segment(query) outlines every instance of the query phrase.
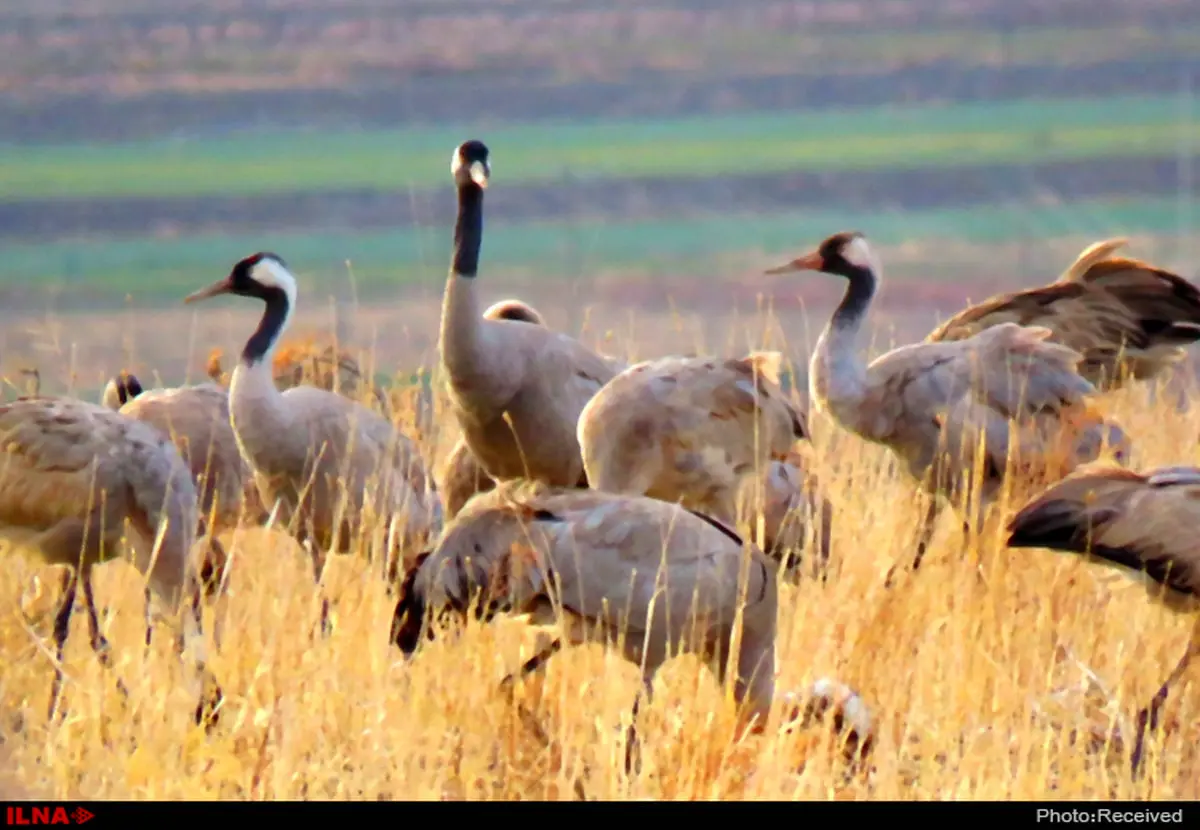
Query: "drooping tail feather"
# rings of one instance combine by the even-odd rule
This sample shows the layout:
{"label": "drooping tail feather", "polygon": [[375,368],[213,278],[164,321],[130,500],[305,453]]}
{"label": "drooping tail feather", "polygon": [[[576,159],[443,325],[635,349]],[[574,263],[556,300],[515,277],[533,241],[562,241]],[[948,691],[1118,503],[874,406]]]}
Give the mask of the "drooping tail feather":
{"label": "drooping tail feather", "polygon": [[[1156,501],[1144,497],[1171,499],[1184,494],[1156,491],[1155,479],[1117,467],[1092,465],[1055,484],[1020,510],[1008,523],[1008,546],[1015,548],[1037,547],[1087,555],[1110,565],[1145,574],[1149,579],[1172,590],[1177,595],[1196,596],[1200,581],[1196,572],[1200,562],[1200,549],[1191,537],[1192,529],[1177,527],[1182,516],[1175,513],[1182,504],[1187,511],[1190,498]],[[1194,487],[1194,478],[1189,477],[1181,483]]]}
{"label": "drooping tail feather", "polygon": [[1101,353],[1090,358],[1095,363],[1104,357],[1102,347],[1106,345],[1110,360],[1114,359],[1117,349],[1124,350],[1123,362],[1134,377],[1140,379],[1154,376],[1183,357],[1182,347],[1200,340],[1200,289],[1179,275],[1136,259],[1113,256],[1111,250],[1081,259],[1069,270],[1073,280],[1084,283],[1103,292],[1091,312],[1093,318],[1101,314],[1112,318],[1115,325],[1114,334],[1124,335],[1107,344],[1095,343],[1096,350]]}
{"label": "drooping tail feather", "polygon": [[1061,498],[1048,498],[1044,495],[1020,511],[1008,523],[1008,547],[1020,548],[1041,547],[1065,552],[1084,553],[1088,552],[1096,527],[1113,515],[1108,509],[1089,510],[1082,504],[1074,500]]}

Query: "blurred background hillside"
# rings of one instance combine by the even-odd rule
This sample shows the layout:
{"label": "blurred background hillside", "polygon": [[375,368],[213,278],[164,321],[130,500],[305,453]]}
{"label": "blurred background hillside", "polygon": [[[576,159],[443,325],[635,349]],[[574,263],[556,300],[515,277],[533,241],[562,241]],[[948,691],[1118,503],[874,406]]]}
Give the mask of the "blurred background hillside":
{"label": "blurred background hillside", "polygon": [[828,278],[768,279],[760,271],[836,230],[857,227],[880,243],[887,268],[880,318],[899,338],[915,338],[968,300],[1053,279],[1084,245],[1102,236],[1128,235],[1131,253],[1196,277],[1195,151],[1200,135],[1194,96],[1200,76],[1200,0],[637,0],[0,0],[0,315],[0,360],[65,354],[86,387],[121,361],[149,360],[155,370],[196,373],[198,342],[237,348],[258,309],[231,301],[194,330],[178,299],[255,250],[275,250],[301,275],[304,311],[393,362],[428,360],[449,251],[453,204],[448,167],[453,146],[469,136],[485,139],[495,157],[482,267],[492,297],[520,293],[567,330],[636,328],[666,339],[640,348],[722,347],[729,318],[773,299],[783,328],[802,355],[811,333],[796,322],[806,309],[815,333],[840,288]]}

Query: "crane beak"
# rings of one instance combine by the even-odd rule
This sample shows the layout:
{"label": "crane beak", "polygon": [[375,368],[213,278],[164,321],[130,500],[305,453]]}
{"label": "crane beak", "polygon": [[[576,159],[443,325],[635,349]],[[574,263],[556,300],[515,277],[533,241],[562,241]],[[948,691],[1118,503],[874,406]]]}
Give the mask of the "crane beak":
{"label": "crane beak", "polygon": [[824,263],[822,257],[818,251],[813,251],[807,254],[782,265],[767,270],[763,273],[770,275],[775,275],[803,271],[821,271]]}
{"label": "crane beak", "polygon": [[231,279],[226,277],[205,288],[196,291],[184,298],[184,303],[189,304],[222,294],[233,292],[233,284]]}
{"label": "crane beak", "polygon": [[487,189],[490,175],[490,171],[487,165],[481,161],[475,161],[470,164],[469,169],[469,174],[472,181],[482,189]]}

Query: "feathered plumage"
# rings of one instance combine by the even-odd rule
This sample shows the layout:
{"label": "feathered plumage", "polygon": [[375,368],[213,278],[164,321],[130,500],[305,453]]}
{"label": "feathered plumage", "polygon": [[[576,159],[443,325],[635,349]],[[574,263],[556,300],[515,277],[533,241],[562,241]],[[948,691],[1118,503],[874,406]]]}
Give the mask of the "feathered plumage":
{"label": "feathered plumage", "polygon": [[503,611],[528,615],[534,624],[557,626],[568,643],[615,639],[623,633],[624,657],[643,666],[648,678],[681,646],[715,661],[723,677],[736,611],[741,601],[740,574],[744,572],[744,621],[735,688],[737,700],[746,702],[746,714],[765,720],[774,693],[774,644],[776,620],[776,567],[765,555],[718,521],[658,500],[569,488],[554,488],[539,482],[511,481],[471,500],[449,525],[433,552],[412,572],[397,611],[396,639],[406,653],[416,650],[425,615],[449,612],[465,615],[473,605],[484,619]]}
{"label": "feathered plumage", "polygon": [[249,466],[241,456],[231,422],[228,389],[213,382],[182,387],[145,390],[134,375],[123,373],[108,384],[119,391],[115,396],[105,395],[106,404],[118,403],[120,413],[153,426],[173,442],[190,469],[200,497],[200,507],[203,517],[215,516],[214,532],[236,525],[243,514],[256,519],[260,517],[262,508]]}
{"label": "feathered plumage", "polygon": [[[105,659],[108,645],[100,632],[91,581],[92,568],[127,551],[134,565],[147,579],[148,590],[158,597],[170,614],[176,611],[186,596],[192,596],[195,632],[199,625],[200,572],[192,557],[199,516],[196,490],[188,468],[171,441],[151,426],[91,403],[66,398],[24,398],[0,405],[0,535],[16,549],[29,552],[50,564],[67,567],[63,599],[55,619],[54,636],[60,661],[79,584],[84,588],[92,646]],[[61,676],[57,675],[51,698],[51,712],[56,706]]]}
{"label": "feathered plumage", "polygon": [[[857,336],[878,286],[881,264],[861,233],[845,232],[828,237],[816,250],[768,273],[814,270],[844,276],[849,283],[845,296],[820,336],[809,365],[810,398],[816,408],[856,435],[888,447],[903,461],[909,473],[927,489],[948,498],[962,511],[974,503],[981,515],[993,502],[1012,456],[1022,470],[1034,470],[1049,455],[1058,470],[1094,460],[1107,439],[1115,438],[1127,453],[1128,441],[1118,426],[1099,415],[1091,401],[1096,388],[1076,371],[1082,355],[1052,340],[1050,329],[1001,322],[962,340],[917,343],[892,350],[866,365],[857,354]],[[927,514],[914,565],[918,565],[932,531],[936,511]],[[984,483],[978,500],[971,499],[973,479],[980,472]],[[985,437],[981,459],[975,437],[981,428]],[[1064,424],[1071,434],[1065,444],[1057,438]],[[1010,426],[1015,424],[1017,440],[1013,442]]]}
{"label": "feathered plumage", "polygon": [[1194,531],[1200,524],[1200,467],[1165,467],[1141,473],[1110,465],[1088,465],[1050,487],[1028,503],[1008,522],[1010,547],[1041,547],[1086,555],[1110,565],[1147,577],[1155,596],[1181,611],[1194,611],[1200,599],[1200,539]]}
{"label": "feathered plumage", "polygon": [[1200,339],[1200,290],[1181,276],[1136,259],[1115,255],[1127,243],[1123,238],[1101,241],[1087,248],[1055,283],[1023,291],[1000,294],[963,310],[939,326],[926,338],[927,342],[959,341],[1006,322],[1049,329],[1054,340],[1081,354],[1080,374],[1098,387],[1115,387],[1129,377],[1139,380],[1156,376],[1185,356],[1184,347]]}
{"label": "feathered plumage", "polygon": [[[1154,597],[1178,612],[1196,613],[1200,608],[1200,541],[1195,530],[1200,522],[1200,468],[1183,466],[1158,468],[1141,474],[1118,467],[1091,464],[1048,488],[1019,511],[1008,523],[1008,546],[1015,548],[1041,547],[1059,551],[1077,553],[1141,578]],[[1139,711],[1137,737],[1131,760],[1135,774],[1139,771],[1146,729],[1156,727],[1159,710],[1200,649],[1200,617],[1196,618],[1185,654],[1148,706]]]}
{"label": "feathered plumage", "polygon": [[[757,510],[761,510],[764,534],[761,543],[765,552],[777,559],[784,560],[794,572],[802,564],[807,571],[811,563],[804,561],[801,555],[810,539],[817,561],[811,569],[818,578],[831,557],[833,510],[831,502],[820,494],[818,484],[810,469],[811,462],[793,449],[786,459],[770,461],[764,475],[744,478],[739,493],[739,510],[740,524],[755,529]],[[758,502],[758,489],[761,484],[762,500]]]}
{"label": "feathered plumage", "polygon": [[[490,491],[495,485],[495,481],[487,474],[471,452],[464,439],[460,437],[444,462],[438,484],[446,519],[455,517],[466,502],[477,493]],[[486,310],[482,316],[486,319],[509,320],[537,325],[546,325],[543,316],[530,305],[515,299],[500,300]]]}
{"label": "feathered plumage", "polygon": [[479,141],[468,141],[455,149],[451,168],[458,193],[458,214],[455,225],[453,258],[445,293],[439,340],[440,362],[446,378],[451,410],[474,457],[492,479],[533,478],[564,486],[585,485],[583,464],[575,431],[580,413],[587,402],[615,373],[610,363],[574,338],[524,321],[484,318],[476,284],[483,226],[482,201],[489,179],[489,149]]}
{"label": "feathered plumage", "polygon": [[348,551],[362,530],[379,528],[387,531],[382,543],[390,571],[399,571],[395,555],[415,555],[417,548],[435,535],[441,524],[441,505],[414,442],[383,417],[362,404],[323,388],[301,385],[279,392],[272,374],[271,359],[296,305],[297,281],[278,256],[262,251],[236,263],[227,277],[188,296],[189,303],[225,293],[259,299],[266,305],[258,328],[248,340],[229,384],[230,418],[240,453],[251,469],[264,505],[302,541],[310,543],[316,574],[322,573],[326,551]]}
{"label": "feathered plumage", "polygon": [[796,441],[807,437],[804,413],[784,395],[777,382],[782,354],[758,351],[740,359],[672,356],[635,364],[605,385],[582,411],[577,428],[589,484],[595,489],[630,495],[645,495],[703,512],[731,525],[736,522],[736,497],[744,477],[764,474],[771,459],[785,460]]}

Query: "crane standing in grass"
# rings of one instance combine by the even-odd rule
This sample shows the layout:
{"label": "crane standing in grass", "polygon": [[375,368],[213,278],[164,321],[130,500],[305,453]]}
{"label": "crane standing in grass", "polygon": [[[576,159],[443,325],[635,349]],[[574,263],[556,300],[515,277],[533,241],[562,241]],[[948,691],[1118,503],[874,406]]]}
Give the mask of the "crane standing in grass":
{"label": "crane standing in grass", "polygon": [[[1200,611],[1200,541],[1195,534],[1200,522],[1200,467],[1165,467],[1141,474],[1118,467],[1091,465],[1058,482],[1024,506],[1008,523],[1008,546],[1015,548],[1041,548],[1083,554],[1094,561],[1140,575],[1152,597],[1177,612],[1195,615]],[[1151,701],[1138,715],[1136,740],[1131,759],[1134,774],[1140,771],[1146,730],[1157,728],[1159,713],[1173,685],[1179,682],[1193,659],[1200,653],[1200,616],[1196,617],[1184,655]]]}
{"label": "crane standing in grass", "polygon": [[[1096,458],[1102,446],[1128,447],[1122,430],[1097,414],[1090,402],[1096,388],[1076,371],[1082,355],[1050,340],[1051,330],[1001,322],[963,340],[918,343],[898,348],[867,364],[857,354],[857,339],[880,281],[881,263],[861,232],[842,232],[826,238],[814,251],[766,273],[817,271],[843,276],[848,282],[847,291],[819,338],[810,362],[810,400],[840,425],[867,440],[887,446],[901,458],[910,474],[934,497],[924,519],[913,567],[919,567],[939,510],[938,496],[945,496],[965,514],[977,520],[1001,492],[1012,450],[1019,449],[1019,463],[1032,471],[1044,460],[1051,476]],[[976,433],[984,436],[982,460],[978,457]],[[1009,428],[1015,421],[1021,430],[1015,444]],[[983,487],[975,491],[977,473]]]}
{"label": "crane standing in grass", "polygon": [[[82,583],[92,647],[106,666],[110,665],[108,643],[101,632],[92,585],[92,569],[120,554],[125,536],[136,568],[147,578],[148,588],[172,615],[190,601],[191,609],[184,612],[182,637],[202,638],[200,617],[201,579],[192,554],[199,518],[196,490],[188,468],[170,440],[148,425],[92,403],[66,398],[37,397],[0,404],[0,535],[17,549],[31,552],[47,563],[66,567],[62,600],[54,620],[54,638],[58,663],[50,697],[51,718],[57,706],[62,680],[61,665],[78,588]],[[211,700],[201,700],[196,719],[204,720]],[[221,582],[219,573],[208,577],[209,585]]]}
{"label": "crane standing in grass", "polygon": [[544,327],[517,320],[484,318],[477,285],[483,226],[483,198],[490,176],[489,150],[482,142],[472,139],[455,148],[451,168],[458,195],[453,255],[445,292],[439,340],[440,361],[447,380],[450,406],[470,451],[487,475],[496,480],[531,478],[562,486],[587,486],[576,430],[580,412],[590,399],[616,373],[610,363],[577,340]]}
{"label": "crane standing in grass", "polygon": [[[417,650],[427,621],[449,614],[464,618],[471,611],[485,621],[500,613],[525,614],[533,625],[555,627],[560,637],[526,664],[526,672],[544,663],[563,643],[616,642],[626,659],[642,667],[646,695],[658,669],[680,649],[697,653],[712,664],[721,682],[732,676],[741,729],[761,733],[775,698],[775,655],[777,604],[777,568],[767,556],[715,519],[651,498],[551,486],[535,481],[509,481],[471,500],[446,530],[436,547],[410,572],[396,608],[393,638],[406,655]],[[869,740],[870,720],[863,710],[851,726],[864,744]],[[733,635],[740,616],[740,636]]]}
{"label": "crane standing in grass", "polygon": [[[187,303],[227,293],[260,300],[266,305],[259,326],[247,342],[230,380],[229,399],[232,426],[241,454],[252,469],[264,504],[270,509],[280,508],[284,524],[296,522],[295,535],[310,548],[316,580],[321,581],[326,550],[350,551],[361,531],[376,519],[386,530],[386,574],[391,579],[401,571],[399,558],[435,536],[441,527],[441,506],[415,444],[383,416],[337,393],[304,384],[279,392],[272,371],[272,355],[296,307],[297,281],[279,256],[262,251],[238,261],[226,277],[188,296]],[[328,601],[322,600],[322,628],[327,625]]]}

